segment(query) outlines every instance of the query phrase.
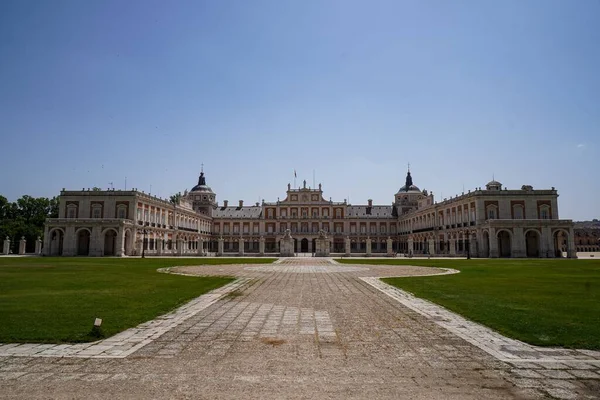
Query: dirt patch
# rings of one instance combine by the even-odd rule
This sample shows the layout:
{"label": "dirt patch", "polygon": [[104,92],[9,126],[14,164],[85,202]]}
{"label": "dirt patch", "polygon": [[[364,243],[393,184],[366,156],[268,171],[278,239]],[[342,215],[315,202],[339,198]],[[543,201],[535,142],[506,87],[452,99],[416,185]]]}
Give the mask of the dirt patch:
{"label": "dirt patch", "polygon": [[226,298],[235,298],[239,297],[244,296],[243,292],[240,290],[235,290],[233,291],[228,293],[225,297]]}
{"label": "dirt patch", "polygon": [[262,338],[261,341],[265,344],[272,345],[273,347],[281,345],[285,343],[285,340],[276,338]]}

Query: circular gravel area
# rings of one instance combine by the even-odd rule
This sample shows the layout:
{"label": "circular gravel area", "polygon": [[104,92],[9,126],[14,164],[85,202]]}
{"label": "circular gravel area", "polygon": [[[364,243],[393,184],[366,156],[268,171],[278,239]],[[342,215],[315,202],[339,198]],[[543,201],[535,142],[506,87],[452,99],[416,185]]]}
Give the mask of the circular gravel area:
{"label": "circular gravel area", "polygon": [[294,273],[325,273],[348,272],[367,271],[370,269],[366,267],[350,266],[345,266],[330,264],[332,265],[296,265],[275,264],[271,265],[251,266],[243,268],[248,271],[269,272]]}

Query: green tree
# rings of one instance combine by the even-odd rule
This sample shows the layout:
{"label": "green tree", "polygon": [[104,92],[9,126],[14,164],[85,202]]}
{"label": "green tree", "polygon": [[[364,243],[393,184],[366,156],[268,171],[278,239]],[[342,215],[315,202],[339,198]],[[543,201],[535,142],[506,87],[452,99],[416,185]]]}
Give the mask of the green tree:
{"label": "green tree", "polygon": [[175,194],[170,196],[170,202],[173,204],[179,204],[180,200],[181,200],[182,196],[181,192],[179,192]]}
{"label": "green tree", "polygon": [[24,195],[15,202],[9,202],[4,196],[0,196],[0,241],[2,241],[8,236],[11,241],[11,248],[14,254],[18,251],[18,245],[22,236],[27,240],[27,252],[33,252],[37,237],[42,237],[44,225],[46,218],[58,216],[58,206],[59,202],[57,197],[50,199],[41,197],[37,198],[28,195]]}

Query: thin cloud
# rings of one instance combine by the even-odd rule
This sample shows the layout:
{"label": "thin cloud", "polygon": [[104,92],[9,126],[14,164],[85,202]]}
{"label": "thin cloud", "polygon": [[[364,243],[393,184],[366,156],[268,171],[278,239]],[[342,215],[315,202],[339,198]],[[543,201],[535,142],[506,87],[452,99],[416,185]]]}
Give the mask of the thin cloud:
{"label": "thin cloud", "polygon": [[579,144],[578,143],[577,148],[584,148],[585,146],[585,144]]}

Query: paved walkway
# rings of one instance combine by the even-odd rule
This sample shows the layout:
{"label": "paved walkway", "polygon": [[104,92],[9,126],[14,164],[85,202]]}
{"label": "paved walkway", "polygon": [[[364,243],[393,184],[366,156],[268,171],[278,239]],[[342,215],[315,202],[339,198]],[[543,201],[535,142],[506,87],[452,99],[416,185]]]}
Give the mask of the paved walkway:
{"label": "paved walkway", "polygon": [[183,312],[168,317],[168,328],[148,336],[138,332],[143,344],[119,354],[102,353],[60,357],[60,348],[43,358],[32,350],[23,350],[20,356],[0,356],[0,398],[320,398],[524,399],[531,398],[595,398],[600,391],[600,367],[594,363],[594,355],[583,354],[580,360],[566,359],[562,362],[501,361],[488,351],[441,325],[438,319],[402,302],[368,277],[421,275],[444,272],[432,268],[397,266],[338,265],[326,259],[284,259],[278,264],[181,267],[170,272],[200,275],[233,275],[245,279],[219,292],[220,299],[201,296]]}

